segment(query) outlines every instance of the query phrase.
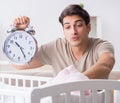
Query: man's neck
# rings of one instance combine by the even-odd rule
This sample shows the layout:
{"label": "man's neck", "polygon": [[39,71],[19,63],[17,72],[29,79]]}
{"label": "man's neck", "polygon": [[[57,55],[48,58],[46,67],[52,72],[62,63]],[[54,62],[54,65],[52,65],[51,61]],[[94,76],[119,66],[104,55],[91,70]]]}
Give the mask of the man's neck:
{"label": "man's neck", "polygon": [[89,40],[86,44],[72,47],[72,51],[74,56],[76,59],[77,60],[79,60],[83,55],[85,53],[89,46]]}

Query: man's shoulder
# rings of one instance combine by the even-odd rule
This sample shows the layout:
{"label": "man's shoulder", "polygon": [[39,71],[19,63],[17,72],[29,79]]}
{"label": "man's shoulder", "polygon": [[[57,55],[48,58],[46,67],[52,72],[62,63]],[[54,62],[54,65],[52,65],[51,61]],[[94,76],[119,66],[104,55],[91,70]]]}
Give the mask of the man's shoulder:
{"label": "man's shoulder", "polygon": [[112,44],[107,40],[99,38],[90,38],[90,42],[93,44],[98,44],[105,43],[109,43]]}
{"label": "man's shoulder", "polygon": [[114,48],[112,44],[112,43],[107,40],[106,40],[99,38],[90,38],[90,42],[91,40],[90,44],[91,44],[90,48],[94,50],[95,52],[95,50],[100,51],[110,51],[114,52]]}
{"label": "man's shoulder", "polygon": [[112,44],[112,43],[107,40],[106,40],[99,38],[90,38],[90,48],[95,50],[100,49],[104,49],[107,48],[105,49],[111,48],[109,49],[114,49],[114,48]]}

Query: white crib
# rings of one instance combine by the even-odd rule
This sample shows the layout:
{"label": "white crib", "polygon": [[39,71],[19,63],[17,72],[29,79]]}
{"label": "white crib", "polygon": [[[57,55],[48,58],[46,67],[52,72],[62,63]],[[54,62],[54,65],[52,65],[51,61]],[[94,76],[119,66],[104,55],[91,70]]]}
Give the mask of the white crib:
{"label": "white crib", "polygon": [[[114,94],[114,90],[120,90],[120,81],[114,80],[90,80],[73,82],[60,84],[52,85],[42,85],[49,81],[51,81],[52,78],[48,77],[30,76],[21,75],[13,74],[0,74],[0,103],[115,103],[113,100]],[[89,92],[88,93],[86,96],[85,92]]]}
{"label": "white crib", "polygon": [[[115,103],[114,100],[114,91],[119,90],[120,90],[120,81],[114,80],[88,80],[86,81],[79,81],[75,82],[67,83],[56,85],[50,86],[39,88],[34,89],[31,94],[31,103]],[[70,93],[75,91],[79,91],[80,95],[72,95],[74,94]],[[85,91],[87,90],[89,90],[91,91],[89,95],[85,95]],[[76,98],[73,98],[74,97]]]}
{"label": "white crib", "polygon": [[0,73],[0,103],[31,103],[31,90],[32,90],[37,87],[39,87],[48,81],[52,80],[51,79],[50,77],[46,77],[32,76],[23,75],[13,74],[8,74]]}

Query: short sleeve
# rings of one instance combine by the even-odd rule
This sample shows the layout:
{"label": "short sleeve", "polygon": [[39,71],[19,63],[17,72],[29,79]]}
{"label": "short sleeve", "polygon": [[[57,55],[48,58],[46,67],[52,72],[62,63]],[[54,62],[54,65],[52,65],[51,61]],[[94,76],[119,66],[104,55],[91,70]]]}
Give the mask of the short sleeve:
{"label": "short sleeve", "polygon": [[101,41],[97,46],[98,58],[102,53],[107,52],[109,52],[113,54],[114,56],[114,48],[112,44],[110,42],[106,41]]}

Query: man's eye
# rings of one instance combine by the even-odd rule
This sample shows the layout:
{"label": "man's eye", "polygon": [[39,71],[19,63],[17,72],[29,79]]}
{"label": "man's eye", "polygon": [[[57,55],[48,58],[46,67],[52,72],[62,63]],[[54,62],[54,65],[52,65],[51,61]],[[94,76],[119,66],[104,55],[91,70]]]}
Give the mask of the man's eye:
{"label": "man's eye", "polygon": [[82,24],[78,24],[75,26],[80,27],[82,26]]}
{"label": "man's eye", "polygon": [[69,29],[71,27],[69,26],[65,26],[64,29]]}

